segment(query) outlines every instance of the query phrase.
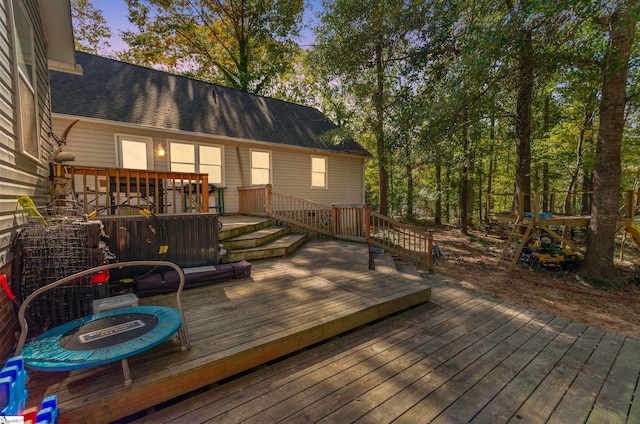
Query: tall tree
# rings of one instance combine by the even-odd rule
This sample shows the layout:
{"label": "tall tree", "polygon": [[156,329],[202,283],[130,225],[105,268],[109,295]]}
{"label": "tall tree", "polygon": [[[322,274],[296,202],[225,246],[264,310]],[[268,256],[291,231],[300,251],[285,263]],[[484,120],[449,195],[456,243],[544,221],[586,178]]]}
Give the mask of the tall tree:
{"label": "tall tree", "polygon": [[629,71],[629,59],[634,39],[634,33],[640,7],[635,0],[628,0],[620,3],[606,20],[609,38],[609,45],[602,65],[602,92],[600,106],[600,125],[596,149],[594,176],[594,197],[592,207],[588,241],[583,273],[592,278],[608,280],[616,273],[613,261],[621,175],[621,155],[626,99],[627,76]]}
{"label": "tall tree", "polygon": [[71,0],[72,12],[72,17],[74,41],[76,50],[93,54],[100,54],[104,55],[108,54],[107,50],[110,46],[109,40],[111,36],[111,30],[107,24],[102,11],[94,7],[90,0]]}
{"label": "tall tree", "polygon": [[295,41],[299,34],[304,7],[303,0],[192,0],[127,0],[129,8],[129,19],[138,27],[138,32],[128,31],[123,32],[123,39],[131,46],[131,50],[121,55],[121,59],[143,65],[158,65],[171,72],[182,73],[198,78],[254,93],[261,93],[273,84],[275,77],[289,69],[299,48]]}
{"label": "tall tree", "polygon": [[385,133],[385,123],[388,115],[389,99],[389,82],[397,68],[397,62],[404,58],[412,30],[420,26],[419,21],[422,16],[420,9],[422,2],[412,0],[408,2],[400,0],[387,1],[379,0],[366,0],[355,2],[348,0],[324,0],[324,9],[318,26],[315,50],[316,65],[328,69],[328,84],[338,81],[353,94],[361,111],[369,117],[368,121],[375,138],[375,151],[377,158],[379,194],[379,209],[382,214],[388,214],[388,159],[389,155]]}

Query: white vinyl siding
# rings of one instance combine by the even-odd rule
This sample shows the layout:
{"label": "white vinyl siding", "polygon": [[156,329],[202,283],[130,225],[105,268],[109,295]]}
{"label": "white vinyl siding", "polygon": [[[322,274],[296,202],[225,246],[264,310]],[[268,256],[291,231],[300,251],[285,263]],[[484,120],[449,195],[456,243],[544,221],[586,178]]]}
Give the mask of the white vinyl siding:
{"label": "white vinyl siding", "polygon": [[311,176],[308,153],[288,149],[273,151],[273,188],[278,191],[330,206],[333,203],[364,203],[363,172],[363,166],[364,158],[351,155],[335,155],[327,156],[327,190],[311,189]]}
{"label": "white vinyl siding", "polygon": [[[187,138],[194,144],[202,146],[221,146],[225,192],[225,211],[231,214],[238,211],[238,187],[251,185],[251,151],[271,151],[271,182],[275,190],[328,205],[332,203],[364,203],[363,157],[352,155],[330,153],[323,155],[327,157],[327,189],[311,189],[310,156],[321,156],[306,149],[279,146],[269,150],[265,149],[263,144],[227,140],[190,134],[173,134],[164,131],[145,128],[134,128],[81,119],[68,135],[66,150],[72,152],[77,156],[74,164],[78,166],[109,167],[117,167],[114,143],[114,134],[129,134],[153,138],[155,171],[170,171],[170,141]],[[74,118],[54,114],[54,133],[61,134],[64,129]],[[162,144],[167,148],[167,156],[158,157],[157,147]]]}
{"label": "white vinyl siding", "polygon": [[[1,0],[0,5],[0,271],[11,261],[11,242],[15,237],[17,230],[27,219],[24,213],[20,212],[16,202],[18,196],[29,195],[39,206],[49,202],[49,170],[46,158],[53,148],[46,134],[50,131],[49,112],[47,60],[37,0]],[[12,30],[14,23],[13,10],[17,8],[27,21],[28,35],[22,70],[18,70],[16,43],[16,32]],[[27,94],[26,102],[21,104],[20,90]],[[24,114],[18,111],[21,106],[23,111],[32,111]],[[26,131],[21,131],[20,126],[25,126]]]}

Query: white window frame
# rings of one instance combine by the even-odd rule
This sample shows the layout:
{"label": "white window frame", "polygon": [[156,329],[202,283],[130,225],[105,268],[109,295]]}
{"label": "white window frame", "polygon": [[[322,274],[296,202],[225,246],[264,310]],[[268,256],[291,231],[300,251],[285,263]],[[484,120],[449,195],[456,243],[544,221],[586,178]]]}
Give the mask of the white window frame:
{"label": "white window frame", "polygon": [[[253,153],[256,152],[267,153],[269,156],[269,167],[268,169],[269,173],[268,184],[272,184],[273,178],[273,156],[271,150],[259,149],[255,149],[251,148],[250,151],[250,175],[251,185],[262,185],[265,183],[254,183],[253,178],[253,173],[254,167],[253,160]],[[265,169],[263,168],[254,168],[256,169]]]}
{"label": "white window frame", "polygon": [[153,138],[151,137],[137,135],[125,134],[115,134],[115,141],[118,161],[117,166],[123,168],[124,168],[123,154],[122,141],[126,140],[136,142],[145,143],[146,147],[146,152],[147,166],[145,170],[154,170],[153,140]]}
{"label": "white window frame", "polygon": [[[328,157],[324,156],[320,156],[312,155],[310,161],[311,183],[311,189],[328,189]],[[324,177],[324,184],[321,186],[317,186],[313,185],[313,173],[319,173],[313,170],[313,159],[322,159],[324,162],[324,172],[322,173]]]}
{"label": "white window frame", "polygon": [[[201,171],[200,147],[211,147],[220,149],[221,159],[220,167],[221,177],[221,182],[208,181],[216,185],[224,186],[225,182],[225,151],[223,145],[204,143],[194,142],[176,139],[167,139],[168,149],[168,166],[169,170],[172,170],[172,153],[171,144],[173,143],[189,145],[194,145],[194,165],[195,173],[205,173]],[[203,164],[207,166],[211,164]]]}
{"label": "white window frame", "polygon": [[[9,0],[7,3],[11,19],[10,23],[13,33],[10,42],[13,42],[13,66],[14,76],[15,125],[18,150],[23,154],[39,162],[41,155],[40,130],[38,97],[37,86],[37,70],[35,56],[35,40],[34,29],[30,20],[26,8],[21,0]],[[29,46],[31,51],[27,53],[31,60],[31,76],[25,74],[19,65],[18,49],[19,47],[18,32],[16,22],[16,8],[23,15],[28,26],[29,34]],[[22,82],[31,93],[29,97],[33,100],[33,117],[26,117],[26,112],[22,110],[21,84]],[[32,131],[34,145],[27,143],[26,139]],[[29,131],[24,128],[27,124],[34,125]],[[29,123],[24,122],[26,118],[31,118]],[[30,147],[35,148],[35,151],[31,151]]]}

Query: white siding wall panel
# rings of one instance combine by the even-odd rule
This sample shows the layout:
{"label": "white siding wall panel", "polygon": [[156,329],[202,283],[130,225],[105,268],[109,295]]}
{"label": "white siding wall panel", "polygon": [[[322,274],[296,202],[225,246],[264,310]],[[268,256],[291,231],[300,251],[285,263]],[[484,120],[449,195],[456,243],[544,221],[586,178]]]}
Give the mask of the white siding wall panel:
{"label": "white siding wall panel", "polygon": [[[96,126],[87,124],[81,120],[70,131],[67,138],[67,143],[63,150],[74,154],[76,158],[72,164],[80,166],[101,167],[110,168],[117,167],[117,159],[116,155],[114,131],[103,127]],[[53,119],[53,132],[60,137],[65,129],[74,120],[65,120]]]}
{"label": "white siding wall panel", "polygon": [[[250,185],[250,148],[270,150],[272,154],[272,172],[274,189],[286,193],[328,205],[332,203],[363,203],[363,157],[257,143],[243,142],[184,133],[178,134],[138,127],[128,127],[81,119],[69,133],[65,150],[76,154],[76,166],[117,167],[117,159],[115,155],[115,134],[125,134],[152,137],[154,146],[154,169],[161,171],[168,170],[168,145],[168,139],[224,146],[224,159],[225,203],[226,211],[232,213],[238,211],[238,187]],[[328,157],[328,189],[311,189],[311,159],[311,155]],[[53,131],[59,135],[73,119],[65,116],[53,115]],[[164,145],[167,154],[164,158],[157,155],[157,147],[160,142]]]}
{"label": "white siding wall panel", "polygon": [[40,157],[37,161],[24,155],[17,149],[15,119],[15,102],[14,91],[15,77],[12,64],[13,52],[12,53],[13,40],[8,27],[10,19],[5,1],[0,2],[0,70],[2,74],[0,80],[0,268],[6,265],[11,258],[11,247],[10,243],[19,227],[24,221],[24,213],[18,212],[16,198],[21,195],[29,195],[40,204],[48,202],[48,165],[45,159],[51,150],[51,144],[46,135],[49,130],[50,121],[49,117],[50,109],[48,98],[49,89],[46,53],[37,5],[37,0],[23,0],[28,15],[34,29],[36,86],[38,97],[37,107],[40,127]]}

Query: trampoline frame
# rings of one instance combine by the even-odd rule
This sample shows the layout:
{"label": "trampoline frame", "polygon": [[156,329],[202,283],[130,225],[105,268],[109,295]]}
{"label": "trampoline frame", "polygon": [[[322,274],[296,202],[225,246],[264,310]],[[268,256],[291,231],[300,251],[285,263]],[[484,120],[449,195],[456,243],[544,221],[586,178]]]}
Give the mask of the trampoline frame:
{"label": "trampoline frame", "polygon": [[[130,261],[118,263],[108,264],[95,267],[79,272],[56,281],[40,288],[35,291],[26,298],[20,307],[18,314],[18,318],[20,326],[20,335],[15,354],[17,357],[24,347],[28,333],[28,324],[25,316],[27,307],[36,297],[45,292],[61,285],[82,277],[94,274],[104,270],[136,266],[170,267],[177,271],[180,279],[180,283],[176,293],[176,301],[181,320],[181,323],[177,333],[179,337],[182,351],[190,350],[191,346],[187,329],[186,321],[181,303],[181,297],[185,282],[185,277],[181,268],[173,262],[163,261]],[[125,382],[125,386],[129,386],[132,382],[127,357],[121,360]],[[132,356],[143,351],[138,350],[127,356]],[[93,365],[78,367],[79,368],[84,368],[93,366]],[[110,363],[119,360],[115,358]],[[104,364],[103,362],[94,366],[97,366]],[[152,345],[143,350],[153,347]]]}

